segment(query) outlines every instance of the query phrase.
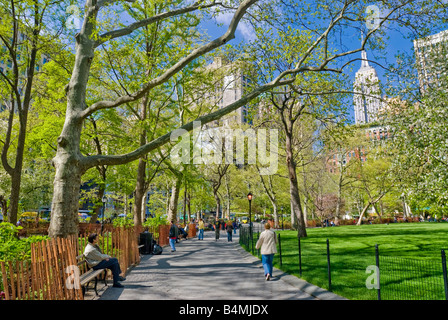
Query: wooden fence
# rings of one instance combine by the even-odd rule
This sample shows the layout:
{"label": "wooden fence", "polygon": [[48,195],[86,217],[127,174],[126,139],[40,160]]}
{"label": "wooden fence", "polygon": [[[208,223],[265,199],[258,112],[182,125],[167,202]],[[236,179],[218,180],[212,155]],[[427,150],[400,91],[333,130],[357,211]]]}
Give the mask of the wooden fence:
{"label": "wooden fence", "polygon": [[55,238],[31,244],[31,260],[1,262],[2,285],[5,299],[10,300],[77,300],[82,299],[82,294],[80,289],[75,286],[70,287],[66,285],[76,270],[72,266],[76,266],[76,257],[74,249],[76,240],[75,236],[70,238]]}
{"label": "wooden fence", "polygon": [[[82,254],[87,243],[87,234],[78,237],[62,238],[54,238],[31,244],[31,259],[22,261],[4,261],[0,263],[1,268],[0,279],[0,291],[3,291],[3,295],[0,299],[13,300],[83,300],[82,291],[75,279],[86,270],[77,268],[76,257]],[[138,249],[138,237],[143,228],[112,228],[102,233],[99,238],[99,244],[103,252],[119,259],[121,269],[124,273],[130,266],[140,263],[140,255]]]}

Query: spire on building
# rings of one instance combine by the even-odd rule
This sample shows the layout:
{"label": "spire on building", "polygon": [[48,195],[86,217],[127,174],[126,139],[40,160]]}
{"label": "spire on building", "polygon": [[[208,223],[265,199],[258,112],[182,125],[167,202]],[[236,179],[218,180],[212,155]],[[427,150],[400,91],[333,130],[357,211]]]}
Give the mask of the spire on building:
{"label": "spire on building", "polygon": [[378,112],[380,105],[380,95],[379,80],[375,68],[369,65],[366,51],[362,49],[361,56],[361,66],[355,75],[354,88],[354,100],[355,122],[357,124],[373,122],[377,120]]}

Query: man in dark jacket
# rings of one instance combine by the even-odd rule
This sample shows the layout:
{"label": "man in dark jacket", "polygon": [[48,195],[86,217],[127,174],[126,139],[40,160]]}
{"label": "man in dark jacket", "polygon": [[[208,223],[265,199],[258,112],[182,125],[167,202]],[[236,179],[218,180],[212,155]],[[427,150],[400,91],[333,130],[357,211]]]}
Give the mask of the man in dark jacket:
{"label": "man in dark jacket", "polygon": [[216,242],[219,238],[220,232],[220,226],[221,224],[219,220],[216,220],[215,223],[215,240]]}

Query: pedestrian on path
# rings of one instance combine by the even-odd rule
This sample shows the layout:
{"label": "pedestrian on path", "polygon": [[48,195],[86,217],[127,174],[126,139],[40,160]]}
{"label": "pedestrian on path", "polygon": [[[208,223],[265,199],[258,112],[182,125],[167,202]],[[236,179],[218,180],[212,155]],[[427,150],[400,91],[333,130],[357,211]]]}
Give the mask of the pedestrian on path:
{"label": "pedestrian on path", "polygon": [[256,249],[260,249],[260,252],[262,256],[262,262],[264,270],[264,274],[268,282],[272,276],[274,254],[277,253],[277,238],[275,232],[269,229],[271,228],[270,223],[265,223],[265,230],[260,235],[259,239],[256,244]]}
{"label": "pedestrian on path", "polygon": [[234,229],[232,223],[229,221],[226,226],[227,236],[228,242],[232,242],[232,230]]}
{"label": "pedestrian on path", "polygon": [[220,226],[221,224],[219,220],[216,220],[215,223],[215,241],[219,240],[220,230]]}
{"label": "pedestrian on path", "polygon": [[204,238],[204,223],[202,218],[200,218],[198,224],[199,233],[198,236],[198,240],[203,240]]}
{"label": "pedestrian on path", "polygon": [[178,231],[176,226],[174,223],[174,221],[171,221],[169,233],[169,241],[171,248],[171,252],[175,252],[176,250],[175,245],[178,235]]}

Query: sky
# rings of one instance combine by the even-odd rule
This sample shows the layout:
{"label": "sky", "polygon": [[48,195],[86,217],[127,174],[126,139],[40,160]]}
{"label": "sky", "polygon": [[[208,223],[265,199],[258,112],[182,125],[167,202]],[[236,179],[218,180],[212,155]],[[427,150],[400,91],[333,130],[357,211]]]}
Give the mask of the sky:
{"label": "sky", "polygon": [[[393,28],[381,28],[386,32],[385,36],[386,48],[384,57],[379,57],[377,52],[366,49],[368,59],[373,61],[368,63],[376,69],[380,82],[386,84],[386,71],[382,66],[396,63],[396,54],[403,53],[412,57],[414,50],[413,43],[413,39],[405,38],[401,32],[407,33],[407,30]],[[208,21],[203,24],[203,28],[207,30],[210,36],[213,38],[220,35],[228,26],[232,17],[232,13],[227,13],[217,17],[216,21]],[[237,43],[240,41],[247,41],[255,39],[254,33],[251,27],[244,23],[240,23],[237,30],[236,37],[231,43]],[[361,34],[353,34],[351,35],[345,35],[342,40],[343,44],[350,49],[354,49],[359,47],[361,43]],[[357,61],[353,63],[352,70],[346,69],[349,78],[354,81],[356,71],[361,67],[361,61]],[[347,108],[349,112],[349,119],[354,123],[354,110],[352,101],[347,101],[352,104]],[[357,53],[350,58],[361,58],[361,53]],[[437,31],[435,27],[434,34],[440,31],[440,25]],[[219,27],[215,24],[220,23],[224,25]],[[385,14],[381,12],[380,14]]]}
{"label": "sky", "polygon": [[[412,55],[414,50],[412,39],[406,39],[399,32],[387,29],[386,34],[389,38],[386,42],[387,47],[385,56],[386,62],[381,59],[377,62],[381,65],[385,65],[396,62],[395,55],[399,52],[404,52],[408,55]],[[220,15],[213,21],[203,21],[202,28],[206,30],[212,39],[222,35],[230,23],[233,13],[229,12]],[[241,41],[247,41],[255,39],[252,27],[243,21],[239,25],[236,34],[236,39],[231,40],[231,44],[235,44]],[[342,40],[344,46],[350,49],[358,48],[360,44],[361,34],[345,34]],[[385,72],[384,68],[370,61],[370,65],[376,69],[379,78],[382,83],[386,83]],[[356,71],[360,68],[361,61],[356,61],[352,66],[352,70],[345,69],[349,78],[354,80]],[[367,48],[367,58],[374,61],[379,57],[375,57],[373,52]],[[353,122],[354,114],[353,104],[347,107],[349,113],[349,117]],[[78,13],[68,8],[67,12],[72,17]],[[361,58],[361,53],[358,53],[350,58]],[[72,19],[71,24],[78,22]],[[352,104],[352,101],[347,101],[347,104]],[[385,15],[381,11],[379,15]],[[218,27],[217,23],[223,25]],[[440,30],[435,30],[435,34]],[[367,21],[365,26],[368,26]],[[74,31],[78,28],[74,28]],[[125,21],[126,19],[122,16]]]}

